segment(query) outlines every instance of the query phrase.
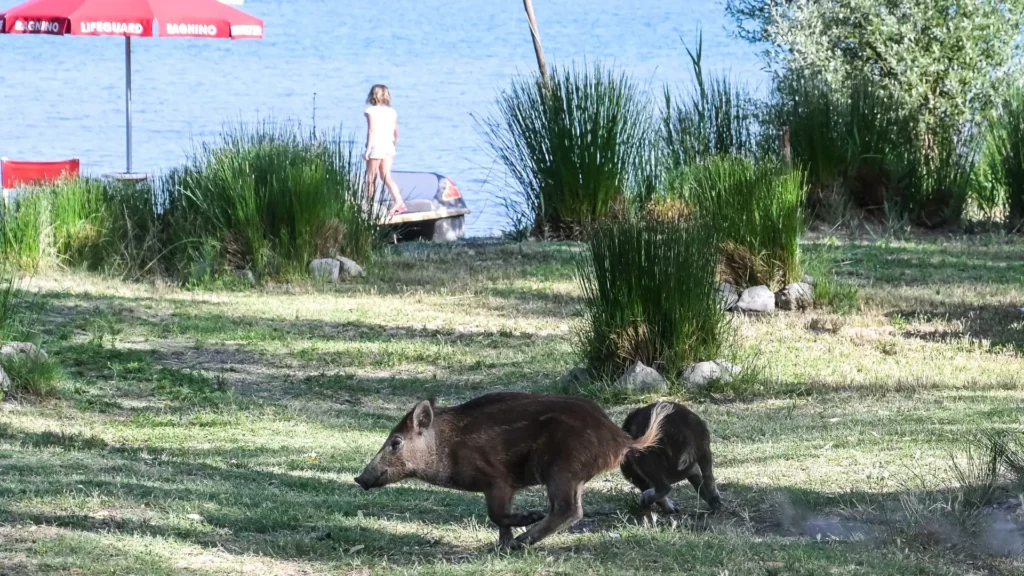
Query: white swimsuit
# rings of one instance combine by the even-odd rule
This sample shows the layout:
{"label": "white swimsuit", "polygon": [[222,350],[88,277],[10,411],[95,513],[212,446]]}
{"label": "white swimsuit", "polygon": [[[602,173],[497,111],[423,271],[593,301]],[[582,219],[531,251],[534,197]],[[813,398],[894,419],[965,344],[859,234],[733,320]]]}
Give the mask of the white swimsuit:
{"label": "white swimsuit", "polygon": [[396,150],[394,140],[394,134],[397,122],[397,112],[389,106],[375,105],[366,109],[365,114],[373,119],[374,128],[372,138],[368,143],[368,151],[370,159],[384,159],[396,156]]}

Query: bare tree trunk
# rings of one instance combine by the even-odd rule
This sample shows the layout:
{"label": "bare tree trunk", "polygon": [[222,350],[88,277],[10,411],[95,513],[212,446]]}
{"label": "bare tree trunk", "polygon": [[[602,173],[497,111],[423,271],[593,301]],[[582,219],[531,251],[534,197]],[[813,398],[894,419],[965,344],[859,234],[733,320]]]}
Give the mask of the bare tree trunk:
{"label": "bare tree trunk", "polygon": [[532,4],[532,0],[524,0],[524,5],[528,19],[540,74],[545,83],[548,81],[548,73],[540,36]]}
{"label": "bare tree trunk", "polygon": [[785,126],[781,128],[780,135],[780,149],[782,161],[786,167],[792,167],[792,162],[791,135],[789,126]]}

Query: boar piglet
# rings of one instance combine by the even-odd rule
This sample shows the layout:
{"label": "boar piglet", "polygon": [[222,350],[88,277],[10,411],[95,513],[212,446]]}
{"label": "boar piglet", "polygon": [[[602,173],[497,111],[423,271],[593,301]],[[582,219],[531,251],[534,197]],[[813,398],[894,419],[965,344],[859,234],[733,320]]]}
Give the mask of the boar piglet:
{"label": "boar piglet", "polygon": [[[499,543],[510,548],[536,543],[552,533],[568,527],[582,517],[582,499],[584,484],[590,479],[619,465],[627,453],[648,449],[657,443],[661,421],[673,407],[665,403],[653,411],[648,431],[635,440],[616,426],[594,402],[580,398],[505,392],[485,395],[453,407],[437,407],[430,401],[419,402],[393,429],[382,447],[355,481],[365,489],[379,488],[406,478],[415,478],[431,484],[467,491],[484,493],[489,517],[499,527]],[[517,490],[534,485],[545,485],[549,501],[549,512],[533,511],[512,512],[512,503]],[[514,539],[512,527],[528,527],[528,531]]]}
{"label": "boar piglet", "polygon": [[[674,483],[687,479],[701,497],[714,510],[722,504],[713,473],[713,459],[710,447],[711,436],[707,426],[701,418],[683,405],[672,403],[673,410],[662,421],[662,434],[657,446],[647,451],[630,453],[621,464],[620,468],[625,478],[642,491],[640,505],[645,508],[657,503],[665,513],[676,513],[676,507],[668,497]],[[622,428],[635,439],[646,433],[656,406],[652,404],[632,411],[627,417]]]}

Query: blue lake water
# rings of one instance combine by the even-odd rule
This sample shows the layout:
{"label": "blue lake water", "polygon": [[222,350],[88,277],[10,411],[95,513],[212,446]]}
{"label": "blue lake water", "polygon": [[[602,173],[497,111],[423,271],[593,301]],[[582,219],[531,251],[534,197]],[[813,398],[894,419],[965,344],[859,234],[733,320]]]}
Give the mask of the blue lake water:
{"label": "blue lake water", "polygon": [[[506,221],[501,199],[508,195],[509,184],[493,160],[473,118],[488,114],[498,93],[514,74],[534,72],[536,62],[522,3],[517,0],[430,0],[387,2],[360,0],[246,0],[242,9],[265,20],[265,39],[259,41],[147,38],[133,40],[134,169],[157,174],[181,162],[196,141],[215,139],[224,125],[267,118],[310,124],[315,110],[317,127],[338,127],[358,140],[365,138],[364,99],[373,82],[390,86],[402,129],[395,169],[438,171],[452,178],[462,189],[473,212],[467,222],[470,235],[489,235],[504,229]],[[98,174],[125,170],[124,91],[124,41],[114,37],[57,37],[0,35],[0,156],[34,160],[81,157],[84,172]],[[654,106],[663,85],[688,86],[691,75],[683,41],[694,47],[698,26],[704,30],[704,69],[728,73],[759,90],[768,81],[753,47],[731,36],[732,25],[720,0],[649,0],[642,3],[617,0],[533,0],[549,66],[596,59],[625,70],[652,89]],[[0,12],[20,2],[0,0]]]}

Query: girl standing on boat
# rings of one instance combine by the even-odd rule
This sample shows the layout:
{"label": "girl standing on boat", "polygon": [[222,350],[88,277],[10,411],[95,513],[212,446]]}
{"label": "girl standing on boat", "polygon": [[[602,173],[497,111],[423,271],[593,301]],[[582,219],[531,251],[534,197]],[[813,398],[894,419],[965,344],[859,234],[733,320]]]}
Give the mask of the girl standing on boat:
{"label": "girl standing on boat", "polygon": [[367,168],[367,182],[369,189],[369,197],[371,206],[375,199],[376,184],[378,173],[395,201],[389,214],[393,216],[404,213],[407,209],[391,173],[399,134],[396,111],[391,107],[391,95],[386,85],[378,84],[372,87],[367,99],[369,106],[365,112],[367,123],[367,143],[364,157]]}

